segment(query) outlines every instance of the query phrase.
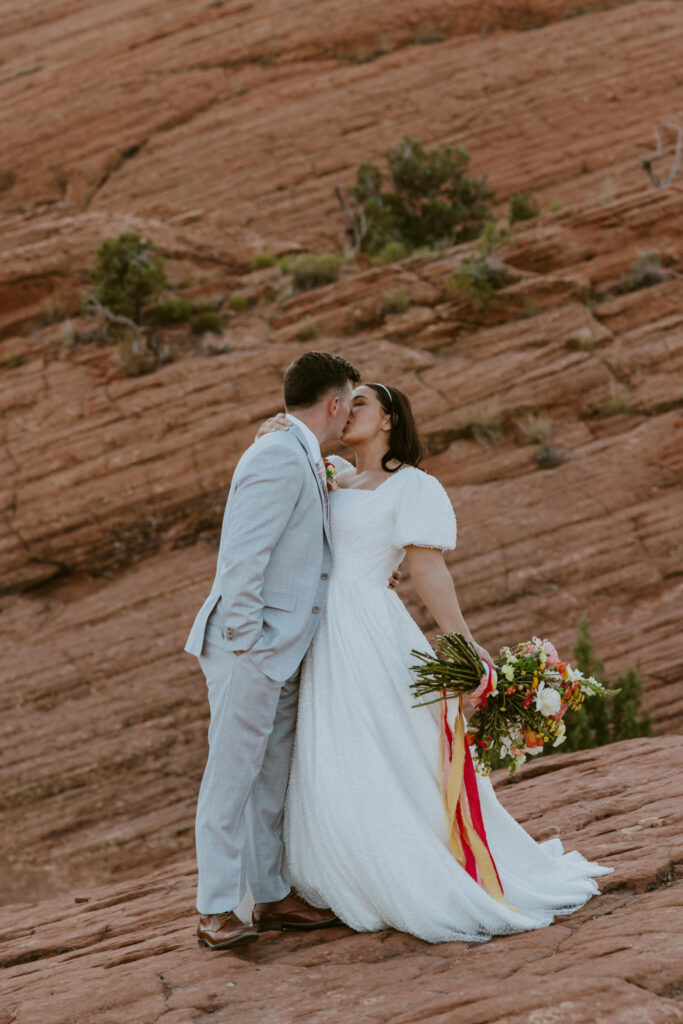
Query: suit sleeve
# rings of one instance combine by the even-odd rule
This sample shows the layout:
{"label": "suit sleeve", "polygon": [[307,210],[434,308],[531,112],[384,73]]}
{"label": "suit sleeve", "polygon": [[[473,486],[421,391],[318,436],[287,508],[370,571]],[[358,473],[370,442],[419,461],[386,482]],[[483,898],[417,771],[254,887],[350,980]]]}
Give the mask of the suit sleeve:
{"label": "suit sleeve", "polygon": [[229,647],[234,650],[247,650],[256,642],[262,630],[264,601],[262,595],[264,574],[272,552],[288,523],[302,489],[306,467],[296,453],[287,449],[267,447],[253,456],[238,481],[231,497],[231,506],[220,569],[220,590],[226,617],[226,636]]}

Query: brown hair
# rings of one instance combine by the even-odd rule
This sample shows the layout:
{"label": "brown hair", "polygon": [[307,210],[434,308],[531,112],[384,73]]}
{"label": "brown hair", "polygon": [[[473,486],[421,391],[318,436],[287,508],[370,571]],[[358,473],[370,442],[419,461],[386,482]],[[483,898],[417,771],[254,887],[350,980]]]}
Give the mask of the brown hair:
{"label": "brown hair", "polygon": [[340,356],[322,352],[311,351],[304,354],[290,364],[285,373],[283,383],[285,408],[308,408],[314,405],[330,391],[343,391],[348,383],[358,384],[360,380],[360,373],[353,365]]}
{"label": "brown hair", "polygon": [[[389,436],[389,449],[382,459],[382,465],[386,472],[393,472],[405,465],[418,466],[424,455],[424,449],[419,436],[409,400],[405,394],[396,388],[376,383],[366,385],[375,391],[383,410],[391,419],[391,430]],[[389,469],[388,462],[398,460],[399,466]]]}

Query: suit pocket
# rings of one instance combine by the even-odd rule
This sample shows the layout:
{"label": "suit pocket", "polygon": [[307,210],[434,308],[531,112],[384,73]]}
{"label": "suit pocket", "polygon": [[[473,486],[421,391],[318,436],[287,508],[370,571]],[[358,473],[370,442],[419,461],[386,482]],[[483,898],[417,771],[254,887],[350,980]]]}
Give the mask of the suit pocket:
{"label": "suit pocket", "polygon": [[264,587],[262,593],[263,602],[265,606],[280,610],[293,611],[296,607],[297,601],[295,596],[290,592],[271,587]]}

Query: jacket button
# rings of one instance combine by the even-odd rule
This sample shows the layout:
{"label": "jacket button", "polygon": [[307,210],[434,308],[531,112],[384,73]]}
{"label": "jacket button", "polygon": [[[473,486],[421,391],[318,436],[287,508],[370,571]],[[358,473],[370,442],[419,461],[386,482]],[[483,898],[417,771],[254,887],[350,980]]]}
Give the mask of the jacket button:
{"label": "jacket button", "polygon": [[328,578],[328,574],[326,573],[322,573],[321,576],[321,580],[326,581]]}
{"label": "jacket button", "polygon": [[321,611],[320,610],[319,606],[314,606],[312,610],[313,614],[317,614]]}

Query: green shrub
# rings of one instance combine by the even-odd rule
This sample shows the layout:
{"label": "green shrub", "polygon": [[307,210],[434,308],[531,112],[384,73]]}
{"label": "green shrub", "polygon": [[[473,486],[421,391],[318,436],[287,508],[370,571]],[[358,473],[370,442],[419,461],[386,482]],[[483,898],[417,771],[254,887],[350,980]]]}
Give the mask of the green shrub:
{"label": "green shrub", "polygon": [[630,394],[627,388],[620,386],[615,386],[612,390],[609,399],[598,410],[598,415],[602,418],[606,418],[626,412],[630,410],[631,403]]}
{"label": "green shrub", "polygon": [[275,256],[268,252],[262,251],[262,252],[255,253],[250,262],[250,270],[255,271],[275,266],[277,264],[277,260]]}
{"label": "green shrub", "polygon": [[538,202],[531,191],[527,190],[519,193],[514,194],[509,198],[510,208],[509,223],[512,224],[519,221],[532,219],[538,216],[540,212]]}
{"label": "green shrub", "polygon": [[641,711],[642,691],[642,682],[636,671],[632,668],[619,675],[614,685],[606,679],[604,665],[594,654],[593,641],[585,615],[579,624],[578,637],[573,653],[573,665],[585,675],[592,675],[609,688],[620,689],[619,694],[607,699],[596,696],[588,696],[580,710],[568,713],[565,719],[566,727],[566,738],[563,744],[546,752],[569,752],[603,745],[625,739],[652,735],[652,721],[649,713]]}
{"label": "green shrub", "polygon": [[190,318],[192,310],[191,303],[185,297],[172,297],[168,299],[157,303],[149,309],[148,316],[149,320],[154,324],[160,326],[171,326],[180,323],[187,322]]}
{"label": "green shrub", "polygon": [[548,440],[540,444],[534,455],[534,460],[540,469],[549,469],[554,468],[564,463],[565,459],[563,455]]}
{"label": "green shrub", "polygon": [[497,291],[505,285],[508,273],[506,267],[493,261],[481,251],[463,259],[458,269],[446,282],[448,290],[475,310],[481,312],[489,308],[495,298]]}
{"label": "green shrub", "polygon": [[499,443],[505,431],[503,416],[499,411],[493,409],[489,411],[483,410],[468,428],[467,434],[482,447],[487,449]]}
{"label": "green shrub", "polygon": [[297,331],[297,339],[303,342],[314,340],[318,335],[318,329],[314,323],[309,323],[304,325]]}
{"label": "green shrub", "polygon": [[386,152],[392,188],[383,192],[383,174],[377,166],[369,162],[362,163],[357,170],[355,185],[350,189],[351,201],[357,210],[350,214],[351,205],[347,209],[348,230],[355,248],[376,255],[383,252],[390,242],[400,243],[409,251],[419,246],[433,246],[438,243],[458,243],[478,237],[484,224],[491,217],[487,203],[494,195],[485,180],[467,176],[470,156],[464,147],[425,150],[421,142],[405,135],[397,147]]}
{"label": "green shrub", "polygon": [[375,254],[371,256],[370,261],[373,266],[383,266],[401,260],[407,256],[407,249],[404,243],[396,241],[389,241]]}
{"label": "green shrub", "polygon": [[403,312],[410,307],[412,301],[410,295],[402,290],[394,290],[385,292],[381,311],[383,316]]}
{"label": "green shrub", "polygon": [[225,321],[220,311],[220,300],[204,300],[193,303],[190,321],[190,329],[194,335],[199,335],[207,332],[216,333],[222,331],[225,325]]}
{"label": "green shrub", "polygon": [[10,369],[18,368],[26,363],[28,359],[25,355],[12,351],[8,351],[3,357],[2,361],[5,368]]}
{"label": "green shrub", "polygon": [[298,290],[306,290],[326,285],[337,280],[344,258],[332,253],[323,253],[321,254],[304,254],[281,261],[280,265],[284,272],[292,275],[295,286]]}
{"label": "green shrub", "polygon": [[245,296],[236,294],[231,296],[228,303],[232,311],[238,313],[245,312],[249,306],[248,300]]}
{"label": "green shrub", "polygon": [[530,412],[517,421],[517,426],[525,443],[540,443],[546,440],[550,435],[552,426],[552,422],[549,417],[534,412]]}
{"label": "green shrub", "polygon": [[95,295],[100,303],[116,314],[128,317],[137,323],[141,322],[143,307],[167,285],[163,261],[157,254],[151,240],[142,241],[136,233],[124,233],[115,239],[103,241],[97,248],[97,264],[90,273],[90,277],[95,286]]}

